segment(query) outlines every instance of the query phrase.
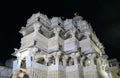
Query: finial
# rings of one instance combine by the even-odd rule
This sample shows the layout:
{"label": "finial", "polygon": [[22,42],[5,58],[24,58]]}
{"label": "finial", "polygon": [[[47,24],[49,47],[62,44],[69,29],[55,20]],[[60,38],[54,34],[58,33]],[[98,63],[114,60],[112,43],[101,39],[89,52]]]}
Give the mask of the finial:
{"label": "finial", "polygon": [[76,12],[75,11],[74,16],[79,16],[78,12]]}

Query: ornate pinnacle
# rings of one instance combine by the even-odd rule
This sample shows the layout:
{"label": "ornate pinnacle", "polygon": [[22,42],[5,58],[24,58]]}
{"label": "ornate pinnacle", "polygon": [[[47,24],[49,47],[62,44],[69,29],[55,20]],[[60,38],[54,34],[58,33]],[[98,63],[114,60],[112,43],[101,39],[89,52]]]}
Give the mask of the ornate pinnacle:
{"label": "ornate pinnacle", "polygon": [[76,12],[75,11],[74,16],[79,16],[79,14],[80,13]]}

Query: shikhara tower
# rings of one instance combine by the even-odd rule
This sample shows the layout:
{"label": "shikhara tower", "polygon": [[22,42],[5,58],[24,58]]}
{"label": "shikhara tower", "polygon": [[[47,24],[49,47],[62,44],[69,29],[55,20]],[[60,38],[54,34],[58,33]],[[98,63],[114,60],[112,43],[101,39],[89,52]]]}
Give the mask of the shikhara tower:
{"label": "shikhara tower", "polygon": [[22,69],[23,70],[28,74],[30,78],[112,78],[107,59],[107,55],[105,54],[103,45],[100,42],[96,35],[92,29],[90,24],[83,20],[82,17],[77,14],[74,15],[76,16],[72,19],[67,19],[63,20],[59,17],[54,17],[50,19],[45,15],[40,13],[36,13],[31,16],[27,21],[27,22],[26,26],[21,28],[20,32],[23,36],[23,38],[21,38],[21,46],[19,49],[15,49],[15,51],[12,55],[16,56],[17,58],[13,63],[13,78],[17,78],[17,76],[18,70]]}

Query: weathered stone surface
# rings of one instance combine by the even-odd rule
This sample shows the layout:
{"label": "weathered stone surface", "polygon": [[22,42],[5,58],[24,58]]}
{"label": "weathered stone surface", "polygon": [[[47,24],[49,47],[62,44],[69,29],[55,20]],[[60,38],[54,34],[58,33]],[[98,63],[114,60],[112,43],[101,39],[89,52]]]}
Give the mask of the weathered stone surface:
{"label": "weathered stone surface", "polygon": [[0,66],[0,78],[9,78],[11,76],[12,72],[12,68],[9,68],[4,66]]}
{"label": "weathered stone surface", "polygon": [[[108,72],[109,71],[110,73],[110,70],[105,71],[109,66],[107,60],[107,58],[103,58],[105,54],[103,45],[100,42],[93,30],[91,26],[87,21],[83,20],[83,18],[77,14],[76,13],[74,19],[69,19],[63,20],[59,17],[54,17],[50,19],[45,15],[40,13],[36,13],[31,16],[28,20],[26,26],[21,28],[20,32],[23,36],[23,38],[21,38],[21,45],[20,49],[15,49],[15,53],[11,54],[17,57],[17,61],[15,65],[17,65],[17,70],[24,69],[27,74],[28,74],[30,78],[112,78]],[[17,77],[18,73],[18,72],[14,70],[13,73],[13,78]],[[29,55],[29,64],[31,65],[27,65],[27,68],[25,63],[28,63],[26,59]]]}

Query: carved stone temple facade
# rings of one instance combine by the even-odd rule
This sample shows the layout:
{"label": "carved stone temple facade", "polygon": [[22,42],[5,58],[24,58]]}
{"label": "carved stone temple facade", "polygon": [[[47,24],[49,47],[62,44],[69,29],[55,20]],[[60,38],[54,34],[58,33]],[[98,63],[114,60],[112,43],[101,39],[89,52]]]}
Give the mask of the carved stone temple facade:
{"label": "carved stone temple facade", "polygon": [[21,28],[20,32],[23,36],[21,39],[21,46],[19,49],[15,49],[15,52],[11,54],[17,57],[17,58],[13,63],[13,77],[11,78],[17,78],[19,69],[24,71],[28,74],[30,78],[112,78],[111,73],[109,68],[109,64],[107,60],[108,56],[105,53],[104,48],[102,44],[97,37],[91,26],[87,21],[83,20],[83,18],[76,13],[75,15],[76,16],[71,19],[62,19],[59,17],[55,17],[49,18],[45,15],[40,13],[36,13],[31,16],[27,21],[27,22],[26,26]]}

